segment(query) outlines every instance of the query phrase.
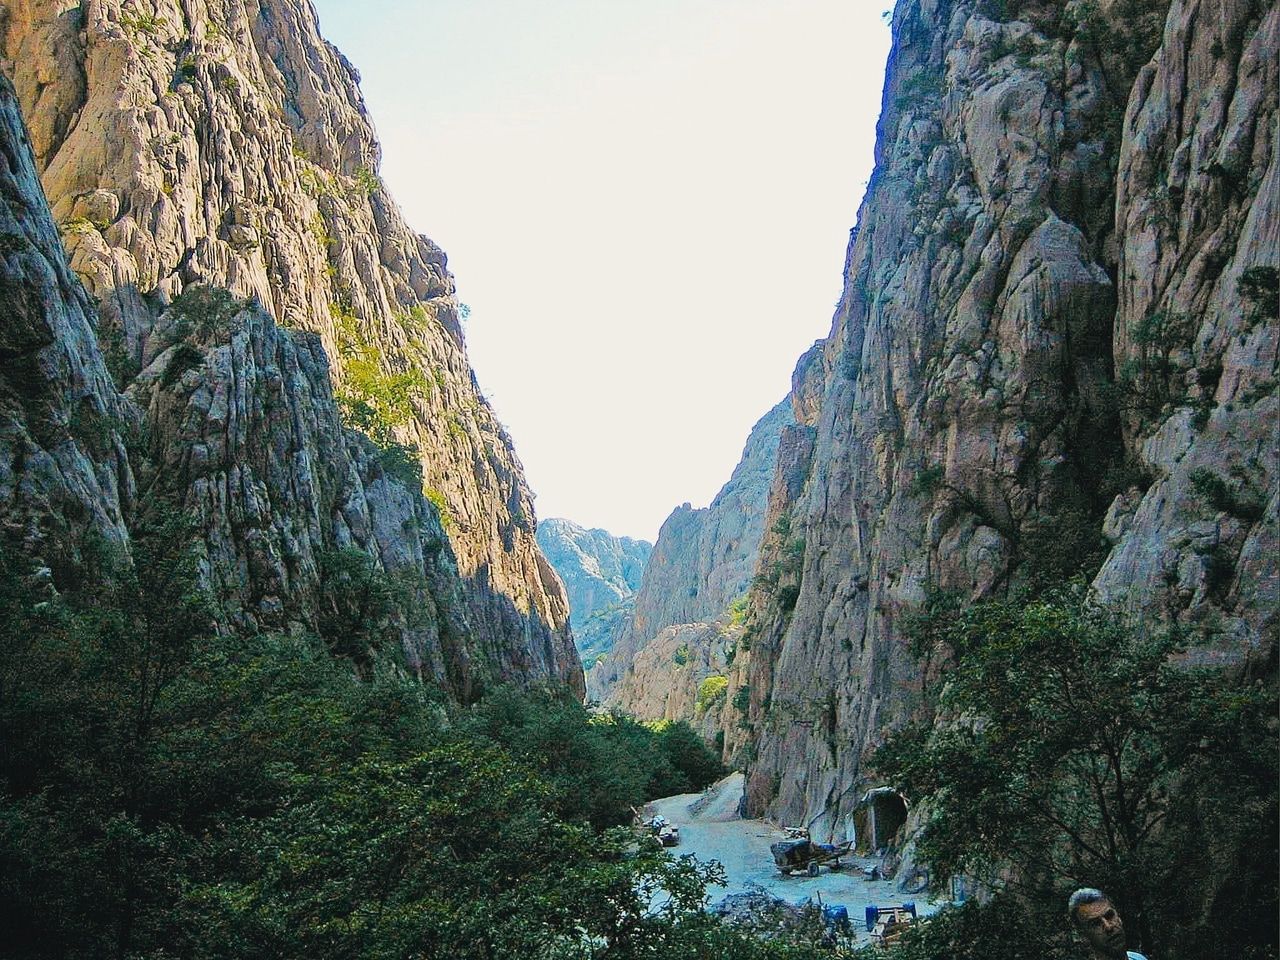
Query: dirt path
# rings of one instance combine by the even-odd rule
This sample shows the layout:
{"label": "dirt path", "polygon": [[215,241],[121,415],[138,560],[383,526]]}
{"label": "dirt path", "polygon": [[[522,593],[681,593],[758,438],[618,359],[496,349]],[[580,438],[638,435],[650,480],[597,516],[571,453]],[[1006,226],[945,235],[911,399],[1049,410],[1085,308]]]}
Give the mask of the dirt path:
{"label": "dirt path", "polygon": [[702,860],[717,860],[724,866],[728,881],[725,888],[712,888],[709,892],[713,903],[728,895],[762,889],[792,903],[820,897],[823,904],[846,906],[861,941],[866,938],[864,918],[867,905],[901,904],[904,900],[914,900],[921,915],[937,911],[944,901],[931,901],[922,895],[914,897],[900,893],[892,881],[869,880],[863,872],[878,861],[863,857],[841,858],[846,868],[836,872],[824,867],[816,879],[805,875],[783,876],[774,865],[769,845],[786,838],[784,833],[766,821],[740,819],[736,813],[743,790],[743,775],[736,772],[713,786],[705,793],[680,795],[653,801],[646,809],[647,815],[660,814],[680,828],[681,843],[670,852],[695,855]]}

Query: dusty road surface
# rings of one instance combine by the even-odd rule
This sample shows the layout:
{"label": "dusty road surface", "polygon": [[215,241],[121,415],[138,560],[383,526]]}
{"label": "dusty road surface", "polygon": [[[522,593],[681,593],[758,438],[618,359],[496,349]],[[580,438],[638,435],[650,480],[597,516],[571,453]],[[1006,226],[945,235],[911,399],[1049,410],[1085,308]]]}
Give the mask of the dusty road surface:
{"label": "dusty road surface", "polygon": [[727,887],[708,890],[712,904],[728,895],[761,889],[794,904],[812,898],[826,904],[847,906],[860,942],[867,939],[864,921],[865,907],[914,901],[921,916],[942,907],[943,901],[929,901],[925,895],[909,896],[898,891],[893,881],[869,880],[863,871],[878,861],[863,857],[841,858],[845,868],[836,872],[824,866],[816,879],[799,873],[787,878],[775,868],[769,846],[787,836],[767,821],[741,819],[736,812],[743,792],[743,774],[735,773],[715,784],[705,793],[686,794],[655,800],[646,807],[646,815],[660,814],[680,828],[680,844],[669,852],[676,854],[693,854],[702,860],[717,860],[726,868]]}

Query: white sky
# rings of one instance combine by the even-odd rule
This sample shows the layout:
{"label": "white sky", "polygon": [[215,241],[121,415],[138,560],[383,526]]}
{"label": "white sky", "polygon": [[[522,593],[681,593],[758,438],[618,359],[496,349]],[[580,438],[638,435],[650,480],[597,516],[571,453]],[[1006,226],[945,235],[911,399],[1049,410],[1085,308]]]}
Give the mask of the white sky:
{"label": "white sky", "polygon": [[543,518],[556,516],[651,541],[670,510],[686,501],[705,506],[731,474],[752,424],[786,394],[797,357],[829,329],[848,237],[870,171],[889,35],[883,0],[316,0],[324,35],[354,62],[384,150],[382,175],[412,225],[447,250],[461,300],[473,308],[467,326],[469,353],[482,388],[512,435]]}

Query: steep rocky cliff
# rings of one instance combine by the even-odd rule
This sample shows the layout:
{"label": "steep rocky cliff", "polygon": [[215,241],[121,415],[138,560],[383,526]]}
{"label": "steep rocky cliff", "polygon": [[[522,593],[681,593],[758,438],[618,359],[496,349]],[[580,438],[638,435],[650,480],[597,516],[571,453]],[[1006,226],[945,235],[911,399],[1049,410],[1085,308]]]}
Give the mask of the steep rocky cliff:
{"label": "steep rocky cliff", "polygon": [[127,433],[129,411],[114,390],[96,345],[91,304],[69,269],[53,221],[49,218],[12,86],[0,76],[0,533],[8,544],[35,553],[51,564],[50,572],[75,565],[78,544],[95,534],[119,544],[126,539],[125,515],[134,497],[134,483],[122,437]]}
{"label": "steep rocky cliff", "polygon": [[1094,587],[1104,599],[1202,627],[1207,655],[1250,669],[1274,656],[1277,606],[1277,203],[1276,60],[1280,10],[1275,3],[1216,0],[1080,3],[903,0],[894,14],[895,43],[878,134],[877,168],[849,247],[844,290],[829,337],[798,366],[791,401],[801,427],[783,438],[751,611],[748,717],[756,750],[747,785],[751,809],[839,835],[852,830],[852,811],[869,783],[863,763],[867,750],[918,706],[919,668],[905,645],[903,621],[935,587],[979,598],[1018,584],[1102,566]]}
{"label": "steep rocky cliff", "polygon": [[[35,2],[0,7],[0,48],[29,127],[32,152],[73,268],[100,309],[99,340],[118,384],[147,416],[154,478],[201,521],[208,579],[232,620],[249,629],[314,625],[323,601],[326,557],[355,546],[391,576],[407,572],[431,623],[400,630],[410,661],[433,674],[449,674],[457,694],[470,697],[486,680],[556,678],[583,688],[563,591],[534,540],[533,503],[508,438],[480,393],[466,358],[452,281],[442,251],[407,227],[377,176],[379,153],[351,65],[321,38],[308,2]],[[366,442],[343,427],[357,427],[375,442]]]}
{"label": "steep rocky cliff", "polygon": [[636,597],[634,612],[609,656],[588,673],[588,696],[648,719],[690,719],[701,681],[709,674],[725,675],[733,659],[725,660],[726,643],[732,651],[736,631],[729,630],[728,607],[748,592],[765,526],[768,489],[782,433],[794,424],[789,404],[778,404],[754,426],[733,475],[707,508],[693,509],[687,503],[673,512],[663,524]]}
{"label": "steep rocky cliff", "polygon": [[567,520],[553,518],[540,521],[536,533],[537,543],[565,585],[570,608],[570,621],[581,660],[588,666],[610,651],[620,631],[629,619],[634,606],[634,596],[641,583],[643,572],[652,550],[652,543],[627,537],[616,537],[601,529],[586,529]]}

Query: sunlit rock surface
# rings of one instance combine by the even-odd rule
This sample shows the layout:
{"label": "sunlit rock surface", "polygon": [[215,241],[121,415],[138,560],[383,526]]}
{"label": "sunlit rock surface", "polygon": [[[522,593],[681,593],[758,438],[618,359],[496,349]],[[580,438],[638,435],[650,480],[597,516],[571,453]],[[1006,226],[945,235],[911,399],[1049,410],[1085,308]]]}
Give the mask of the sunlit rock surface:
{"label": "sunlit rock surface", "polygon": [[616,537],[602,529],[586,529],[566,519],[551,518],[539,521],[536,533],[538,544],[562,580],[568,597],[571,614],[570,621],[581,660],[588,667],[611,650],[618,634],[630,616],[646,563],[652,551],[652,543],[627,537]]}
{"label": "sunlit rock surface", "polygon": [[[439,555],[458,570],[439,622],[456,624],[466,656],[455,664],[459,695],[472,696],[485,680],[559,680],[583,691],[563,590],[535,542],[533,504],[509,438],[478,389],[466,357],[453,284],[443,251],[408,227],[378,178],[379,149],[350,64],[319,36],[314,10],[305,0],[218,4],[104,0],[80,5],[36,0],[0,9],[0,51],[28,124],[35,163],[75,271],[100,308],[99,341],[121,384],[149,413],[164,451],[212,437],[207,452],[187,453],[185,503],[205,521],[212,579],[245,622],[265,626],[292,620],[307,599],[286,596],[310,575],[309,550],[350,542],[393,566],[418,552],[414,533],[398,543],[393,523],[423,520],[422,545],[433,541],[436,516],[448,535]],[[410,416],[394,427],[395,438],[416,450],[433,509],[406,503],[366,509],[383,485],[356,441],[338,432],[320,347],[339,392],[364,379],[420,373]],[[182,378],[183,395],[174,398],[154,386],[155,365],[174,344],[164,322],[167,304],[198,283],[223,288],[260,304],[227,344],[200,344],[204,362]],[[306,406],[317,397],[313,432],[283,420]],[[249,450],[261,457],[246,480],[233,460]],[[304,547],[290,544],[298,530],[320,537]],[[312,496],[307,476],[327,477]],[[424,667],[433,658],[414,640]],[[308,336],[280,335],[281,326]]]}
{"label": "sunlit rock surface", "polygon": [[911,0],[898,4],[874,176],[849,246],[844,289],[829,337],[797,365],[791,402],[799,425],[782,438],[752,601],[750,650],[734,662],[750,695],[747,716],[727,715],[725,733],[749,725],[749,809],[839,835],[851,829],[853,807],[871,781],[863,763],[871,747],[919,706],[920,669],[907,649],[903,622],[935,586],[980,599],[1036,574],[1055,575],[1096,551],[1103,564],[1094,586],[1098,596],[1146,617],[1196,624],[1208,639],[1191,655],[1248,669],[1268,663],[1277,639],[1277,325],[1274,306],[1277,253],[1277,5],[1214,1],[1007,5],[1007,23],[981,12],[996,6],[956,0]]}

